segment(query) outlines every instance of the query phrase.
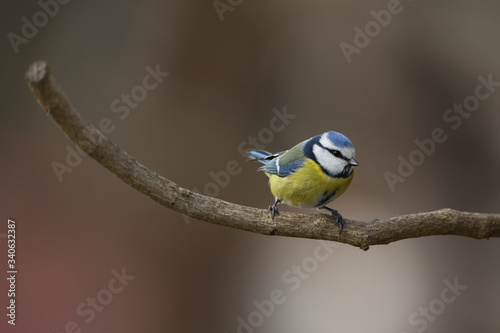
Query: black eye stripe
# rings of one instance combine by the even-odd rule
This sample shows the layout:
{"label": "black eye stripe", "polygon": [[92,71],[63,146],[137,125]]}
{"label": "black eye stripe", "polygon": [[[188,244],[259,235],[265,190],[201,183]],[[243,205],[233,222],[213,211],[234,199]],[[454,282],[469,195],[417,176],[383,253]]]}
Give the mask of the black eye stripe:
{"label": "black eye stripe", "polygon": [[[350,162],[350,159],[346,158],[338,149],[334,149],[328,148],[324,146],[319,142],[315,143],[313,144],[315,144],[331,153],[332,155],[342,159],[348,162]],[[339,155],[334,155],[337,154]]]}
{"label": "black eye stripe", "polygon": [[344,156],[342,154],[339,150],[334,149],[330,149],[325,147],[323,147],[327,150],[333,155],[336,157],[337,157],[349,162],[349,159],[348,159]]}
{"label": "black eye stripe", "polygon": [[325,149],[329,151],[332,155],[339,157],[343,157],[343,156],[339,150],[327,148],[325,146]]}

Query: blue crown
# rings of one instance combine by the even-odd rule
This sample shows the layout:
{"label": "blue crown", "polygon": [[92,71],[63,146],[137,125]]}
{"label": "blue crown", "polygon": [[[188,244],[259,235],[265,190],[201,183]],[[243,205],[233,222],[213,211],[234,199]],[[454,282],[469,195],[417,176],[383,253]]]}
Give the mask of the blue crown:
{"label": "blue crown", "polygon": [[342,148],[345,147],[352,147],[353,149],[353,145],[351,141],[344,135],[340,133],[334,131],[330,131],[328,132],[327,133],[328,139],[337,146]]}

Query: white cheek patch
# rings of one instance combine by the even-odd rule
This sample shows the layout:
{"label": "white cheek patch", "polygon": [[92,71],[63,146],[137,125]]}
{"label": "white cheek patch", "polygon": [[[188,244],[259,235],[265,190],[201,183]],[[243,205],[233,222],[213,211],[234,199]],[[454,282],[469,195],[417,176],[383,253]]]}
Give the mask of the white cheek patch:
{"label": "white cheek patch", "polygon": [[318,162],[322,168],[326,170],[329,174],[334,175],[338,174],[342,172],[347,162],[340,158],[334,156],[326,149],[318,145],[313,145],[313,152]]}

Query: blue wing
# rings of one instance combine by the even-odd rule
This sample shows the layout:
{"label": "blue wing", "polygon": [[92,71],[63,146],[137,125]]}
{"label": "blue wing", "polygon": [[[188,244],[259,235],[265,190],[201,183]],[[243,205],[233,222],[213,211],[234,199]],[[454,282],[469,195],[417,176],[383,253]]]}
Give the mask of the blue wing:
{"label": "blue wing", "polygon": [[298,160],[284,165],[280,165],[279,160],[277,158],[270,161],[260,168],[258,169],[260,170],[268,172],[272,174],[275,174],[281,177],[286,177],[293,173],[298,169],[303,166],[304,162],[304,160]]}
{"label": "blue wing", "polygon": [[257,170],[263,171],[283,177],[286,177],[294,173],[298,169],[303,166],[305,159],[302,149],[303,143],[301,143],[290,149],[290,150],[274,154],[261,150],[257,150],[246,152],[251,159],[256,160],[264,164],[264,165]]}

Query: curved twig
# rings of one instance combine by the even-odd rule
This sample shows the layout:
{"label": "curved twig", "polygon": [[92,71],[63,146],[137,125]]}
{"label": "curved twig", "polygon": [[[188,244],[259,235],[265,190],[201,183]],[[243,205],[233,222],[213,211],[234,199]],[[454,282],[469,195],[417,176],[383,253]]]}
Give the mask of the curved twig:
{"label": "curved twig", "polygon": [[480,239],[492,237],[500,237],[500,215],[463,212],[447,209],[430,212],[398,216],[385,220],[374,220],[366,222],[346,219],[343,231],[339,236],[339,229],[330,216],[322,214],[309,215],[283,212],[272,221],[268,211],[235,204],[189,191],[144,166],[117,146],[92,125],[86,122],[68,101],[52,76],[45,62],[37,61],[30,66],[27,72],[26,79],[32,91],[41,106],[71,141],[86,153],[132,187],[164,206],[197,219],[212,223],[262,234],[328,240],[341,242],[367,250],[370,245],[385,244],[404,239],[435,235],[456,235]]}

